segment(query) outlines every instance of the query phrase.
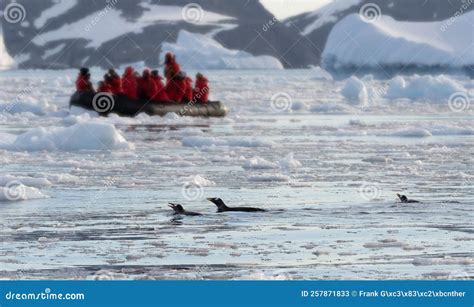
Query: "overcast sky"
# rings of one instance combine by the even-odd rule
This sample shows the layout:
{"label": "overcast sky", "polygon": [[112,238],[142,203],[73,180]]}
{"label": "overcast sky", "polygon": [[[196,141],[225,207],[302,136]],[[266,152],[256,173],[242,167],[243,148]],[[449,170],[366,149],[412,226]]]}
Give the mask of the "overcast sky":
{"label": "overcast sky", "polygon": [[314,10],[332,1],[333,0],[260,0],[261,3],[274,14],[277,18],[282,19],[305,12]]}

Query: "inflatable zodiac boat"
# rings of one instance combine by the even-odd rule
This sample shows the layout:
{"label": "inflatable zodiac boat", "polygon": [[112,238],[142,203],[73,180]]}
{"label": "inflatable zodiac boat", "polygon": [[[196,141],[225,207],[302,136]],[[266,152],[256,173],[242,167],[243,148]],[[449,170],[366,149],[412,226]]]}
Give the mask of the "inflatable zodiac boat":
{"label": "inflatable zodiac boat", "polygon": [[125,96],[121,95],[113,96],[112,94],[104,93],[82,92],[77,92],[70,98],[70,106],[80,107],[85,109],[95,111],[101,115],[105,116],[110,113],[114,113],[123,116],[133,117],[141,113],[145,113],[151,116],[156,115],[163,116],[169,113],[175,113],[181,116],[204,117],[225,117],[227,113],[227,109],[224,104],[218,101],[210,101],[206,103],[200,103],[193,101],[187,103],[165,102],[159,102],[149,101],[141,99],[137,100],[132,100]]}

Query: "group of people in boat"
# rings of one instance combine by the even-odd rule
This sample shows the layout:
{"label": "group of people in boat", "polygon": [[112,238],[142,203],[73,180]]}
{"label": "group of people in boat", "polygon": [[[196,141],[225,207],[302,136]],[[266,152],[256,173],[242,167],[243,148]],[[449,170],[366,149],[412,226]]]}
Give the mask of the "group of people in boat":
{"label": "group of people in boat", "polygon": [[[199,103],[204,103],[208,102],[209,92],[209,83],[207,78],[199,72],[196,76],[195,84],[193,88],[193,80],[182,71],[180,65],[177,63],[175,55],[171,53],[167,53],[165,57],[165,64],[164,75],[166,79],[166,85],[158,70],[145,69],[141,75],[131,67],[127,67],[122,77],[113,69],[109,69],[103,80],[98,83],[97,92],[103,92],[115,95],[124,95],[132,100],[143,99],[162,102],[182,102],[186,103],[192,101]],[[91,76],[88,68],[81,68],[76,81],[76,90],[79,92],[95,92],[94,88],[90,80]]]}

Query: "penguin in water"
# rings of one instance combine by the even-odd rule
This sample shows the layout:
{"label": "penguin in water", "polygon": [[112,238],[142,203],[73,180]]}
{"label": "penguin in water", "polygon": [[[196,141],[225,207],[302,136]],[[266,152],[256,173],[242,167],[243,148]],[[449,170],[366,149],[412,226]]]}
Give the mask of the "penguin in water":
{"label": "penguin in water", "polygon": [[169,207],[173,209],[176,212],[173,214],[177,215],[180,214],[178,215],[196,216],[201,216],[202,214],[200,213],[188,211],[186,211],[182,205],[178,204],[169,203]]}
{"label": "penguin in water", "polygon": [[207,198],[207,200],[213,203],[217,206],[218,210],[217,211],[218,213],[231,211],[236,212],[265,212],[266,210],[258,208],[248,207],[229,207],[219,198]]}
{"label": "penguin in water", "polygon": [[402,204],[403,203],[420,203],[420,201],[409,199],[408,200],[407,196],[403,195],[397,193],[397,195],[399,198]]}

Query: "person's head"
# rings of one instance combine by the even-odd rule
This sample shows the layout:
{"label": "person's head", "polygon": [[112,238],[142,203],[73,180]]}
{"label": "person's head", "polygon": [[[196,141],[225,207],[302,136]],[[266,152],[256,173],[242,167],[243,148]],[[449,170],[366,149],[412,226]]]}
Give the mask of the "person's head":
{"label": "person's head", "polygon": [[205,77],[204,76],[202,73],[198,72],[196,75],[196,79],[200,79]]}
{"label": "person's head", "polygon": [[107,83],[108,82],[112,81],[113,78],[112,77],[110,74],[106,74],[104,75],[104,79]]}
{"label": "person's head", "polygon": [[144,79],[148,79],[150,77],[150,73],[151,74],[149,69],[144,69],[142,75],[142,76]]}
{"label": "person's head", "polygon": [[81,67],[83,68],[80,68],[80,73],[81,75],[85,75],[89,73],[89,69],[85,67]]}
{"label": "person's head", "polygon": [[159,71],[157,70],[152,70],[151,73],[152,76],[155,77],[159,77]]}
{"label": "person's head", "polygon": [[166,52],[165,59],[165,64],[170,64],[174,62],[175,60],[175,55],[173,53],[169,52],[167,54]]}
{"label": "person's head", "polygon": [[131,75],[135,72],[134,71],[133,67],[129,66],[127,68],[126,66],[125,73],[127,75]]}
{"label": "person's head", "polygon": [[108,71],[108,73],[112,76],[113,76],[117,75],[116,71],[112,68],[111,67]]}
{"label": "person's head", "polygon": [[181,71],[176,75],[176,79],[180,80],[184,80],[186,77],[186,73],[183,71]]}

